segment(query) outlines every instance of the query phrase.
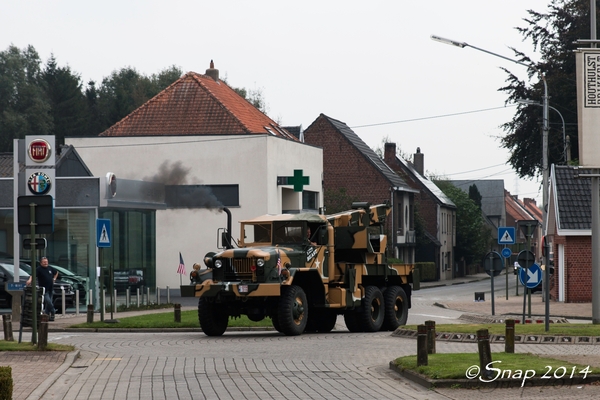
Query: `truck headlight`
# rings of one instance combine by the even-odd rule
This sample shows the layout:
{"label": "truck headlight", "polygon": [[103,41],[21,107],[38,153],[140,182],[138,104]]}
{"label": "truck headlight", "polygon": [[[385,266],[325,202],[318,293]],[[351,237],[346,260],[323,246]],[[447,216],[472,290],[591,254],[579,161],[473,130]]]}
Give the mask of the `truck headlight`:
{"label": "truck headlight", "polygon": [[263,267],[265,263],[264,259],[257,259],[256,264],[259,267]]}
{"label": "truck headlight", "polygon": [[214,264],[215,268],[221,268],[222,266],[222,262],[221,260],[218,260],[214,261]]}

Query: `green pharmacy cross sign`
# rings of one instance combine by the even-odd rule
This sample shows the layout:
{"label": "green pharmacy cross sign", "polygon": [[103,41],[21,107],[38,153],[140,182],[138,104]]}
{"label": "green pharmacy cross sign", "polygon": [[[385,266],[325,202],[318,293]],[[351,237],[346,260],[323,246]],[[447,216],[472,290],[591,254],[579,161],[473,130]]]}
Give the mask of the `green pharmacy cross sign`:
{"label": "green pharmacy cross sign", "polygon": [[277,176],[277,185],[294,185],[294,192],[302,192],[304,186],[309,184],[309,176],[303,176],[303,170],[294,170],[294,176],[284,177]]}

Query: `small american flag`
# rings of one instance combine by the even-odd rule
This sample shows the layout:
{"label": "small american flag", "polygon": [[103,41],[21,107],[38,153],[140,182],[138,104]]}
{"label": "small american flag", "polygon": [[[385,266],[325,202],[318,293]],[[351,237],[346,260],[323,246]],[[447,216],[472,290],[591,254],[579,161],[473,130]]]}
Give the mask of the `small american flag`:
{"label": "small american flag", "polygon": [[179,253],[180,259],[179,265],[177,271],[178,275],[179,274],[185,275],[186,273],[185,265],[182,257],[181,253]]}
{"label": "small american flag", "polygon": [[278,275],[281,275],[282,268],[280,254],[279,250],[277,250],[278,259],[277,260],[277,265]]}

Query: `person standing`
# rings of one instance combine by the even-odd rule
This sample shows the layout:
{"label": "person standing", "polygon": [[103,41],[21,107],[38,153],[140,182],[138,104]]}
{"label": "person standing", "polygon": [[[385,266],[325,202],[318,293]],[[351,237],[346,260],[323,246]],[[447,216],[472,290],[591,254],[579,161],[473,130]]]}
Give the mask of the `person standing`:
{"label": "person standing", "polygon": [[[37,286],[45,289],[44,294],[45,313],[49,316],[49,321],[54,321],[55,317],[55,309],[53,303],[53,289],[54,283],[58,277],[58,272],[48,265],[48,259],[45,257],[41,257],[39,266],[37,266],[36,271]],[[31,285],[32,278],[31,275],[26,284]]]}

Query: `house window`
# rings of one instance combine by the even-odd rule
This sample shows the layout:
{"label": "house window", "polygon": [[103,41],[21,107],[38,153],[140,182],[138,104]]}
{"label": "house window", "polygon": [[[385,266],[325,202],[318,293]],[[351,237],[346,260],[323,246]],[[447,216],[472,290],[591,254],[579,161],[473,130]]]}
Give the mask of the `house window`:
{"label": "house window", "polygon": [[398,209],[397,216],[398,214],[397,225],[397,234],[400,235],[404,235],[404,224],[403,207],[403,203],[404,202],[400,201],[397,206],[397,211]]}
{"label": "house window", "polygon": [[165,200],[168,208],[213,208],[239,206],[239,185],[167,185],[165,188]]}
{"label": "house window", "polygon": [[305,189],[302,193],[302,206],[303,210],[318,210],[318,192],[309,191]]}

